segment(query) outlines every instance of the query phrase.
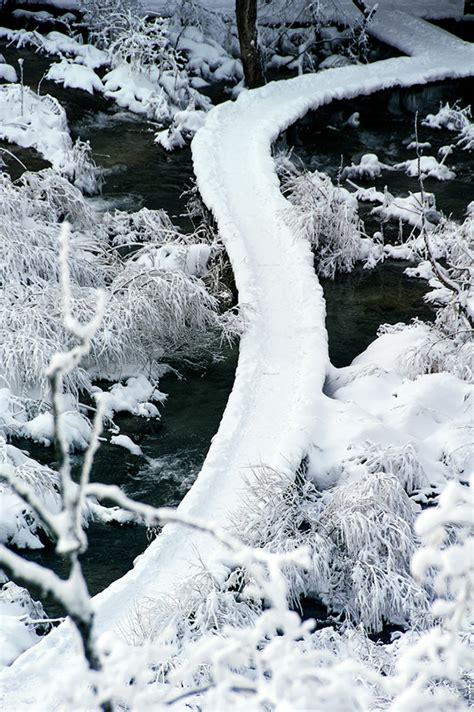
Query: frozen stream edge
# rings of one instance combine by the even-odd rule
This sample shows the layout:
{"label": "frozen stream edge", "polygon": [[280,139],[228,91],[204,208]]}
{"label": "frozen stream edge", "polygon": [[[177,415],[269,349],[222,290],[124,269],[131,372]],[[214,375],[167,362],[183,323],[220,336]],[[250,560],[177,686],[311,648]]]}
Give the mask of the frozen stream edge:
{"label": "frozen stream edge", "polygon": [[[325,417],[325,396],[321,393],[328,364],[325,304],[322,289],[314,272],[312,255],[308,243],[296,239],[284,219],[289,204],[281,194],[271,154],[271,144],[284,129],[308,112],[336,99],[352,98],[396,86],[406,86],[474,75],[474,47],[423,21],[396,11],[385,11],[379,17],[373,33],[394,43],[393,36],[404,51],[410,51],[410,37],[417,38],[410,57],[390,59],[367,65],[348,66],[269,84],[260,89],[242,93],[236,102],[227,102],[213,109],[192,143],[194,167],[202,197],[214,214],[233,267],[245,323],[234,387],[200,474],[177,510],[226,527],[242,505],[242,495],[256,468],[263,465],[293,473],[304,456],[313,433],[330,426]],[[127,574],[94,598],[98,634],[125,625],[141,599],[177,594],[184,579],[193,573],[193,564],[200,558],[216,576],[224,576],[226,569],[220,562],[221,548],[208,535],[177,525],[167,525]],[[58,664],[63,667],[77,648],[71,637],[72,629],[65,623],[24,654],[0,675],[6,694],[6,708],[18,710],[34,703],[37,684],[56,674]]]}

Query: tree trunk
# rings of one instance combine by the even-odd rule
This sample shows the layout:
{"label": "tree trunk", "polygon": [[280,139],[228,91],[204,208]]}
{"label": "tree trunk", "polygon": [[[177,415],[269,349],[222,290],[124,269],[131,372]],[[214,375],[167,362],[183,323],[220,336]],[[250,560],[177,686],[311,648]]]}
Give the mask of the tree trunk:
{"label": "tree trunk", "polygon": [[251,89],[264,85],[265,81],[264,77],[261,54],[259,50],[257,28],[257,0],[236,0],[236,16],[241,54],[246,86]]}

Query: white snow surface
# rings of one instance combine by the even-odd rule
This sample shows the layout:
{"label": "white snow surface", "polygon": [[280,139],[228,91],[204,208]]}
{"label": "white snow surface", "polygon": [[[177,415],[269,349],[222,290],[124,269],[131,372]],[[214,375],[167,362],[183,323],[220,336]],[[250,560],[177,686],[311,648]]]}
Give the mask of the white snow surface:
{"label": "white snow surface", "polygon": [[50,161],[55,170],[63,173],[69,170],[71,161],[72,141],[68,128],[66,112],[56,99],[48,95],[38,95],[27,87],[19,84],[0,85],[0,138],[23,147],[36,149],[45,159]]}
{"label": "white snow surface", "polygon": [[100,93],[104,90],[104,86],[101,80],[94,71],[90,67],[72,62],[64,58],[61,62],[52,64],[47,73],[45,78],[62,84],[67,88],[72,88],[81,89],[91,94],[95,91]]}
{"label": "white snow surface", "polygon": [[[431,19],[453,18],[460,19],[464,14],[464,0],[378,0],[376,4],[374,0],[367,3],[369,7],[377,4],[380,11],[397,9],[422,18]],[[282,16],[290,20],[307,17],[306,9],[311,4],[304,0],[294,0],[290,3],[285,0],[273,0],[273,3],[259,2],[259,15],[263,21],[271,21],[275,15]],[[333,19],[344,20],[350,23],[359,18],[360,14],[350,0],[332,0],[323,2],[318,3],[325,14]],[[195,4],[210,12],[217,12],[232,15],[235,10],[235,0],[195,0]],[[177,0],[142,0],[142,7],[148,12],[167,15],[172,13]]]}
{"label": "white snow surface", "polygon": [[[258,90],[242,92],[235,103],[227,102],[212,110],[192,143],[194,165],[201,194],[215,216],[232,263],[246,326],[240,345],[240,354],[234,387],[220,425],[199,476],[177,511],[226,525],[240,507],[247,480],[252,478],[254,468],[262,464],[284,471],[294,471],[317,434],[317,419],[329,400],[321,393],[329,365],[323,292],[313,269],[313,258],[308,243],[296,239],[284,220],[289,206],[281,194],[270,151],[271,144],[284,129],[307,112],[336,99],[350,98],[398,85],[405,86],[470,75],[474,72],[474,52],[471,46],[401,13],[387,14],[382,40],[390,41],[398,30],[406,45],[412,32],[411,53],[416,56],[390,59],[369,65],[342,67],[269,84]],[[97,633],[114,630],[127,618],[140,598],[175,592],[200,557],[218,578],[225,573],[220,547],[208,535],[176,525],[167,525],[129,572],[94,599]],[[55,629],[46,639],[25,653],[1,675],[8,709],[33,709],[40,686],[48,684],[48,677],[55,675],[58,664],[65,665],[77,649],[69,624]]]}
{"label": "white snow surface", "polygon": [[0,60],[0,81],[10,82],[13,83],[17,82],[17,74],[15,68],[11,65]]}
{"label": "white snow surface", "polygon": [[111,437],[110,442],[115,445],[127,449],[131,454],[142,457],[143,453],[140,447],[135,443],[132,440],[129,436],[122,434],[115,436]]}

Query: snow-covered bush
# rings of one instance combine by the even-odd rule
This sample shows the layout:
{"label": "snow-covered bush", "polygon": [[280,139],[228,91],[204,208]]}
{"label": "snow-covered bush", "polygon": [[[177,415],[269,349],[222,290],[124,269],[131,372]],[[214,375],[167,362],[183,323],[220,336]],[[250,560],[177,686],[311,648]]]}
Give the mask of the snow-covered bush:
{"label": "snow-covered bush", "polygon": [[[24,173],[19,184],[13,184],[5,173],[0,178],[2,228],[0,250],[0,327],[3,337],[0,342],[1,359],[5,380],[17,394],[45,397],[47,390],[45,370],[53,352],[67,348],[68,342],[61,323],[57,236],[60,222],[65,219],[71,221],[69,264],[76,315],[85,322],[89,319],[95,307],[92,287],[107,289],[107,302],[102,326],[93,339],[87,369],[79,368],[68,377],[67,389],[76,394],[81,390],[92,391],[91,373],[105,377],[131,375],[134,368],[157,374],[157,365],[167,359],[195,362],[215,353],[224,323],[220,318],[217,297],[209,293],[206,283],[210,256],[221,249],[201,242],[201,233],[187,237],[178,232],[162,211],[143,210],[131,215],[117,211],[100,217],[91,210],[79,190],[51,170],[36,173]],[[209,281],[222,303],[222,293],[213,277]],[[124,245],[140,249],[122,254]]]}
{"label": "snow-covered bush", "polygon": [[444,128],[450,131],[457,133],[456,145],[465,150],[472,150],[474,147],[474,125],[471,119],[471,107],[460,108],[458,104],[454,104],[452,108],[448,102],[435,114],[428,114],[422,122],[422,125],[439,129]]}
{"label": "snow-covered bush", "polygon": [[363,224],[358,215],[358,201],[347,189],[333,184],[328,176],[317,171],[311,172],[301,170],[285,158],[281,158],[277,164],[284,194],[293,206],[288,212],[287,218],[294,232],[302,238],[309,240],[314,250],[317,271],[321,276],[333,278],[336,272],[348,272],[352,270],[356,262],[362,260],[369,266],[373,266],[381,256],[381,246],[365,236]]}
{"label": "snow-covered bush", "polygon": [[233,528],[246,544],[279,553],[306,546],[310,553],[311,566],[302,571],[296,567],[284,572],[288,582],[289,603],[296,607],[301,596],[316,596],[334,613],[350,623],[363,625],[367,630],[380,631],[386,622],[407,623],[411,617],[423,612],[426,607],[426,596],[410,576],[409,565],[415,548],[414,523],[418,507],[409,499],[396,475],[373,467],[363,467],[360,458],[358,478],[350,477],[325,491],[320,491],[301,474],[295,481],[283,474],[263,470],[251,485],[241,515]]}
{"label": "snow-covered bush", "polygon": [[391,708],[396,712],[426,709],[435,710],[467,710],[472,682],[472,653],[470,642],[472,628],[474,571],[472,553],[473,540],[472,533],[473,497],[474,478],[470,477],[470,484],[449,483],[441,495],[437,507],[428,509],[419,516],[415,526],[424,546],[416,552],[412,562],[412,573],[420,580],[425,579],[433,585],[435,595],[431,612],[438,623],[401,651],[393,677],[388,684],[398,692]]}
{"label": "snow-covered bush", "polygon": [[38,601],[34,601],[26,589],[16,585],[13,581],[8,581],[1,584],[0,593],[0,666],[9,665],[24,651],[41,640],[41,636],[47,632],[51,626],[46,617],[42,604]]}

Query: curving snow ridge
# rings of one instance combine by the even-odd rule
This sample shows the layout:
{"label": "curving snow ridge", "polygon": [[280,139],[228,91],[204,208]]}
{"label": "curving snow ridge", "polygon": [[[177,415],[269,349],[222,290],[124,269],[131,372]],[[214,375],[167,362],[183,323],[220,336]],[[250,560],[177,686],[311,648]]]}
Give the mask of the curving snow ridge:
{"label": "curving snow ridge", "polygon": [[[296,239],[284,221],[287,204],[281,194],[271,155],[271,145],[279,133],[305,113],[335,99],[349,98],[396,86],[406,86],[474,74],[474,48],[434,27],[424,30],[426,24],[398,13],[386,29],[391,36],[394,23],[409,22],[413,33],[422,25],[424,41],[416,41],[415,56],[390,59],[369,65],[345,67],[269,84],[261,89],[243,93],[235,103],[228,102],[213,109],[192,143],[194,165],[201,194],[216,218],[233,267],[246,324],[234,386],[221,423],[198,479],[179,507],[180,512],[227,525],[240,506],[242,493],[254,467],[262,464],[292,472],[304,456],[316,418],[324,418],[326,400],[321,391],[328,363],[324,297],[313,268],[310,246]],[[199,557],[218,575],[224,572],[219,560],[222,551],[208,536],[176,525],[167,525],[130,571],[95,598],[97,628],[99,633],[125,623],[140,598],[175,593]],[[17,707],[34,699],[35,681],[46,676],[44,659],[51,663],[57,655],[71,654],[71,628],[62,625],[42,642],[21,656],[2,676],[10,699]]]}

